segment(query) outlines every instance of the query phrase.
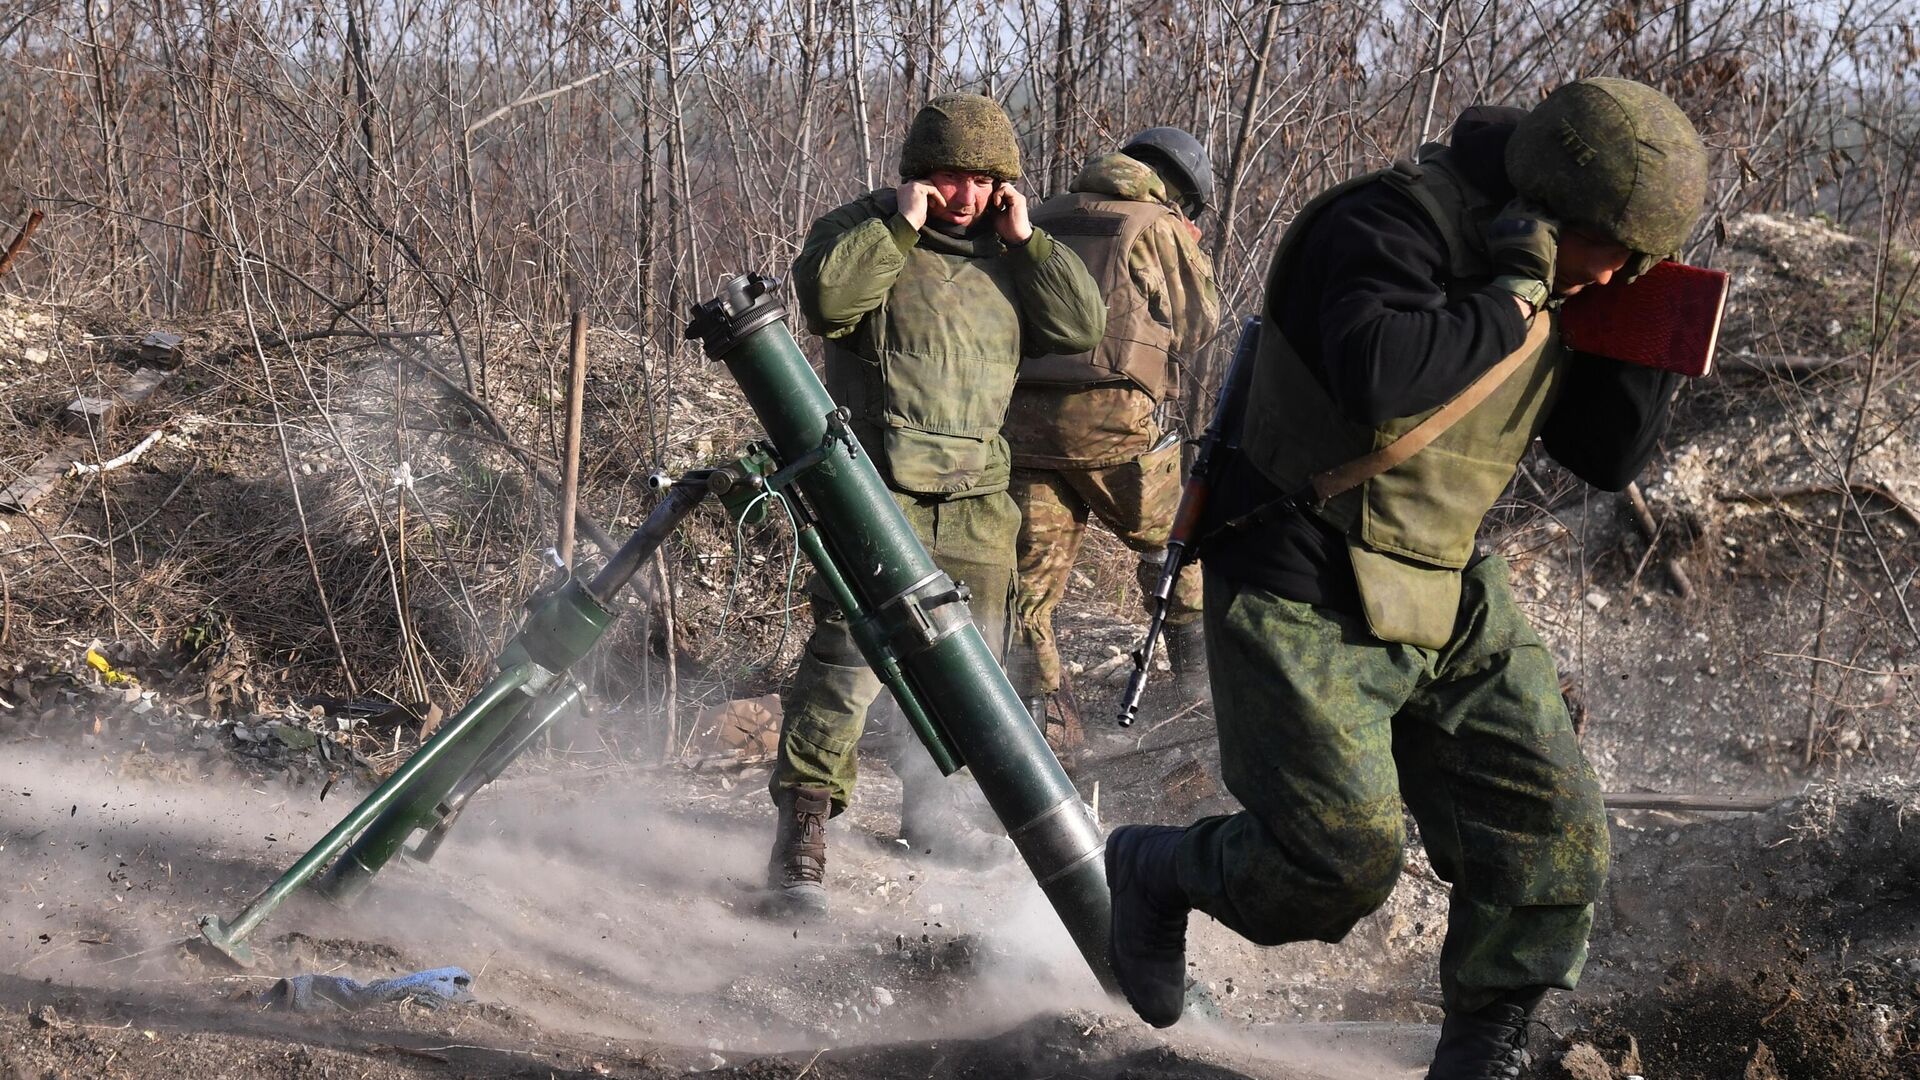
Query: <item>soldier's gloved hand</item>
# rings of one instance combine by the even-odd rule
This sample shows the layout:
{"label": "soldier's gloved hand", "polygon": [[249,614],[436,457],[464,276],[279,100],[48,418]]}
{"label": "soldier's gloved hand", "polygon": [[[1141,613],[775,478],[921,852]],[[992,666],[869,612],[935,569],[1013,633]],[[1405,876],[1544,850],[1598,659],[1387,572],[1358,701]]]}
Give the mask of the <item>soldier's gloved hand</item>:
{"label": "soldier's gloved hand", "polygon": [[1542,307],[1550,295],[1556,272],[1559,224],[1546,208],[1524,198],[1514,198],[1488,226],[1488,244],[1496,278],[1495,285],[1520,297],[1536,310]]}

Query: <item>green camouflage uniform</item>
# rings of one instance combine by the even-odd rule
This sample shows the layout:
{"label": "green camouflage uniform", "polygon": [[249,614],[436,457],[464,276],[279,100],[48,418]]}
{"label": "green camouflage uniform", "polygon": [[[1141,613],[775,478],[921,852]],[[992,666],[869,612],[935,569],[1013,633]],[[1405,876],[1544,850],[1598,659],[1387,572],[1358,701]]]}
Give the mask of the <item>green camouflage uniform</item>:
{"label": "green camouflage uniform", "polygon": [[[1453,886],[1439,974],[1449,1015],[1472,1013],[1517,990],[1573,987],[1584,964],[1593,908],[1607,877],[1608,832],[1601,794],[1572,729],[1553,661],[1514,603],[1503,559],[1474,557],[1474,534],[1552,408],[1567,368],[1556,334],[1548,334],[1501,387],[1411,459],[1311,509],[1346,538],[1361,610],[1314,607],[1208,569],[1204,621],[1224,779],[1246,812],[1198,822],[1179,841],[1177,881],[1193,905],[1255,942],[1335,941],[1386,900],[1399,875],[1405,838],[1401,802],[1412,812],[1436,872]],[[1366,425],[1346,416],[1282,333],[1275,300],[1312,267],[1295,264],[1304,233],[1336,199],[1359,184],[1391,183],[1431,222],[1446,246],[1449,298],[1500,284],[1486,236],[1505,198],[1476,191],[1445,148],[1429,147],[1419,161],[1341,185],[1301,210],[1272,260],[1259,356],[1248,394],[1243,452],[1276,491],[1299,491],[1307,478],[1385,446],[1427,414]],[[1644,253],[1672,252],[1684,239],[1704,196],[1705,155],[1686,118],[1655,90],[1614,80],[1589,80],[1557,93],[1507,145],[1506,171],[1524,193],[1545,186],[1569,220],[1587,223]],[[1528,182],[1543,173],[1560,187]]]}
{"label": "green camouflage uniform", "polygon": [[[1033,381],[1025,369],[1014,393],[1004,432],[1011,446],[1014,466],[1010,493],[1020,508],[1018,620],[1023,637],[1032,646],[1036,683],[1022,692],[1051,694],[1060,688],[1060,664],[1052,616],[1065,593],[1090,517],[1096,518],[1142,558],[1137,571],[1143,600],[1155,586],[1181,490],[1179,443],[1160,444],[1164,435],[1155,417],[1156,396],[1177,388],[1165,353],[1189,357],[1209,339],[1219,319],[1219,302],[1209,261],[1180,218],[1170,213],[1154,220],[1126,251],[1129,278],[1153,321],[1168,329],[1169,347],[1155,343],[1136,346],[1156,353],[1151,362],[1168,372],[1149,390],[1136,381],[1116,377],[1091,385],[1054,385]],[[1171,207],[1175,203],[1163,180],[1147,165],[1119,153],[1093,158],[1071,184],[1070,191]],[[1199,565],[1191,563],[1177,580],[1167,622],[1176,628],[1200,618]]]}
{"label": "green camouflage uniform", "polygon": [[[1004,646],[1007,636],[1019,511],[1006,492],[1011,464],[1000,430],[1019,361],[1026,354],[1089,348],[1104,328],[1104,305],[1076,255],[1037,228],[1027,244],[1010,250],[990,231],[959,239],[930,226],[917,232],[897,211],[892,190],[872,192],[816,221],[792,269],[797,295],[809,329],[826,339],[825,383],[837,402],[851,410],[852,424],[937,566],[971,589],[973,615],[989,643]],[[813,590],[816,624],[793,683],[783,696],[784,721],[770,788],[775,795],[801,785],[826,785],[837,814],[851,797],[855,779],[855,746],[882,685],[865,665],[836,606]],[[903,752],[908,761],[926,757],[915,748]]]}
{"label": "green camouflage uniform", "polygon": [[1316,608],[1210,573],[1206,583],[1206,633],[1224,781],[1246,812],[1203,820],[1187,831],[1180,848],[1179,883],[1195,907],[1262,946],[1309,939],[1340,941],[1355,922],[1384,903],[1399,877],[1406,838],[1401,808],[1404,799],[1437,874],[1454,885],[1439,971],[1447,1009],[1477,1009],[1511,988],[1573,986],[1584,961],[1593,908],[1605,879],[1607,830],[1598,784],[1583,758],[1562,700],[1553,660],[1511,599],[1504,560],[1487,557],[1464,573],[1459,628],[1442,649],[1382,641],[1360,616]]}

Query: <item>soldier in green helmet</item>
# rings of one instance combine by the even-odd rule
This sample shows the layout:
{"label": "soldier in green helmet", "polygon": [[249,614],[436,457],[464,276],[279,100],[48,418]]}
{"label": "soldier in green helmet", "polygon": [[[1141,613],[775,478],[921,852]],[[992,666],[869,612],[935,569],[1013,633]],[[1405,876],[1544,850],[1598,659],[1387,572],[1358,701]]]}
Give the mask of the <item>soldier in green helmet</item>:
{"label": "soldier in green helmet", "polygon": [[[1184,933],[1188,910],[1202,910],[1258,944],[1338,939],[1389,896],[1402,867],[1404,803],[1438,874],[1453,885],[1439,973],[1446,1015],[1429,1080],[1510,1080],[1521,1074],[1529,1015],[1549,989],[1572,989],[1585,961],[1594,903],[1606,878],[1607,829],[1599,787],[1571,728],[1553,660],[1514,602],[1504,560],[1475,552],[1474,533],[1536,435],[1557,460],[1591,484],[1618,491],[1642,469],[1666,423],[1676,376],[1563,350],[1553,332],[1558,298],[1640,272],[1683,247],[1705,201],[1707,156],[1689,119],[1664,95],[1636,82],[1595,77],[1563,86],[1530,111],[1476,106],[1456,122],[1449,144],[1321,194],[1294,219],[1270,265],[1240,456],[1214,490],[1214,521],[1204,545],[1204,616],[1223,773],[1244,811],[1179,827],[1123,826],[1108,839],[1114,968],[1136,1011],[1158,1026],[1178,1020],[1185,990]],[[1432,439],[1408,455],[1388,448],[1416,429]]]}
{"label": "soldier in green helmet", "polygon": [[[957,93],[933,99],[916,114],[901,150],[899,187],[869,193],[815,221],[791,272],[807,328],[825,339],[825,383],[938,566],[970,589],[973,617],[998,656],[1008,638],[1019,513],[1007,492],[1011,459],[1000,432],[1022,356],[1086,350],[1101,339],[1106,305],[1077,255],[1030,222],[1025,198],[1013,184],[1022,176],[1017,141],[1009,118],[992,98]],[[825,823],[851,800],[855,782],[855,748],[880,690],[839,610],[818,590],[810,590],[816,625],[783,702],[783,725],[770,788],[779,818],[767,875],[774,913],[800,917],[827,913]],[[888,710],[888,755],[903,784],[902,837],[914,850],[961,858],[980,854],[985,836],[952,812],[954,785],[941,776],[893,709]]]}
{"label": "soldier in green helmet", "polygon": [[[1118,151],[1088,160],[1066,191],[1036,208],[1034,218],[1080,255],[1108,298],[1107,334],[1096,348],[1080,354],[1033,357],[1022,364],[1004,432],[1013,449],[1013,495],[1022,512],[1017,613],[1028,654],[1016,667],[1017,685],[1057,751],[1070,752],[1082,743],[1076,706],[1066,688],[1053,630],[1053,612],[1063,597],[1090,517],[1097,518],[1136,553],[1143,600],[1155,590],[1181,489],[1178,435],[1163,432],[1159,406],[1179,393],[1181,365],[1212,337],[1220,314],[1211,261],[1200,248],[1196,219],[1212,197],[1213,179],[1208,155],[1195,136],[1176,128],[1155,126],[1139,133]],[[1204,694],[1204,646],[1200,631],[1200,567],[1192,563],[1174,585],[1167,624],[1167,645],[1175,676],[1191,697]]]}

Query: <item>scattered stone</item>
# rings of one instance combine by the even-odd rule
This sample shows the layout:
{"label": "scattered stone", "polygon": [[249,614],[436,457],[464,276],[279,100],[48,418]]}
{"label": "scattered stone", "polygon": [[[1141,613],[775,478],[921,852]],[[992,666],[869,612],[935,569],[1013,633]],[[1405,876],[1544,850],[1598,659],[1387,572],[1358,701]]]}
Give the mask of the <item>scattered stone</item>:
{"label": "scattered stone", "polygon": [[701,712],[696,720],[694,744],[701,755],[730,755],[742,761],[756,761],[771,757],[776,750],[782,714],[780,699],[776,693],[755,698],[731,700]]}
{"label": "scattered stone", "polygon": [[1744,1073],[1743,1080],[1786,1080],[1780,1072],[1774,1053],[1764,1041],[1757,1041],[1755,1051]]}
{"label": "scattered stone", "polygon": [[1558,1062],[1559,1076],[1566,1080],[1613,1080],[1615,1073],[1599,1050],[1589,1043],[1582,1042],[1572,1045]]}
{"label": "scattered stone", "polygon": [[180,349],[183,339],[182,335],[161,331],[154,331],[147,334],[139,343],[137,350],[139,358],[143,361],[171,369],[179,365],[183,357]]}
{"label": "scattered stone", "polygon": [[[1640,1047],[1638,1037],[1630,1034],[1628,1038],[1628,1048],[1620,1064],[1620,1072],[1628,1074],[1639,1074],[1643,1070]],[[1628,1080],[1643,1080],[1635,1075],[1630,1075]]]}

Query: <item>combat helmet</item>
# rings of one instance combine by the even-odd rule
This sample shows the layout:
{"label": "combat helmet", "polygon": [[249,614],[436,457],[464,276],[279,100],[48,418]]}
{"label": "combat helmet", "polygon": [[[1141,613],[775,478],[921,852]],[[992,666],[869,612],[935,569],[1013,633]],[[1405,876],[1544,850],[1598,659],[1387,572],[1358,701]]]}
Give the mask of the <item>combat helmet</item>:
{"label": "combat helmet", "polygon": [[915,115],[901,149],[899,171],[902,180],[921,179],[940,169],[989,174],[998,181],[1013,182],[1022,176],[1019,147],[1012,123],[994,98],[971,94],[950,94],[933,98]]}
{"label": "combat helmet", "polygon": [[1629,247],[1644,261],[1676,254],[1687,239],[1702,208],[1707,190],[1707,153],[1692,123],[1672,100],[1652,87],[1630,80],[1598,77],[1579,80],[1558,88],[1521,120],[1508,144],[1505,157],[1508,176],[1518,192],[1547,206],[1563,223],[1591,228]]}
{"label": "combat helmet", "polygon": [[1184,211],[1190,219],[1195,218],[1213,201],[1214,179],[1208,154],[1198,139],[1188,132],[1176,127],[1160,126],[1142,130],[1121,148],[1121,152],[1154,168],[1171,185],[1179,189]]}

